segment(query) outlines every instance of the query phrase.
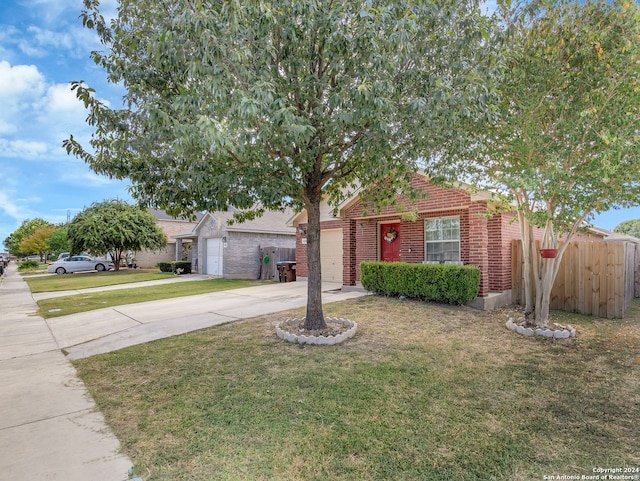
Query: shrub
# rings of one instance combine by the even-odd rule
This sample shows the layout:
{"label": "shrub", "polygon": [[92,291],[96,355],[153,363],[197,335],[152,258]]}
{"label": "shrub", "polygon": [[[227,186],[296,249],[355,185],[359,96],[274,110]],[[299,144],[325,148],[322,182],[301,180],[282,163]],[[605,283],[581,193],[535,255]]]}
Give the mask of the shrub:
{"label": "shrub", "polygon": [[191,273],[191,263],[186,261],[176,261],[171,263],[173,267],[172,271],[177,274],[178,270],[178,269],[182,269],[181,273],[183,274],[187,274]]}
{"label": "shrub", "polygon": [[172,262],[162,262],[158,263],[158,267],[161,272],[168,272],[177,273],[177,270],[180,269],[182,274],[186,274],[191,273],[191,263],[186,261],[176,261]]}
{"label": "shrub", "polygon": [[173,268],[172,263],[168,262],[161,262],[159,263],[158,264],[158,268],[159,268],[161,272],[173,272]]}
{"label": "shrub", "polygon": [[403,296],[428,301],[461,305],[472,301],[478,295],[480,282],[480,269],[475,266],[464,266],[440,264],[412,264],[400,262],[361,262],[361,281],[364,288],[370,291],[390,296]]}
{"label": "shrub", "polygon": [[18,268],[18,270],[34,269],[39,267],[40,265],[41,264],[37,261],[32,260],[26,261],[19,263]]}

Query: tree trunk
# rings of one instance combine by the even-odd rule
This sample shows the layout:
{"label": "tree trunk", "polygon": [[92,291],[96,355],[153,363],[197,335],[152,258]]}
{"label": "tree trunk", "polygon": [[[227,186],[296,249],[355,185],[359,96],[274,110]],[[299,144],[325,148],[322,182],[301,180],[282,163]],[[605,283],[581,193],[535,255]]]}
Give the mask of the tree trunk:
{"label": "tree trunk", "polygon": [[536,294],[535,327],[544,328],[548,327],[550,307],[550,301],[551,293],[559,268],[562,257],[568,243],[567,243],[559,250],[559,240],[554,230],[553,222],[549,220],[546,224],[543,241],[541,247],[543,249],[558,249],[558,254],[555,258],[536,259],[540,266],[539,273],[535,276],[536,280]]}
{"label": "tree trunk", "polygon": [[308,276],[308,292],[306,316],[304,328],[310,330],[317,330],[326,328],[322,305],[321,288],[322,284],[321,273],[320,230],[320,195],[312,195],[306,205],[308,219],[307,232],[307,254]]}
{"label": "tree trunk", "polygon": [[[113,253],[111,255],[111,259],[114,264],[114,271],[119,271],[120,269],[121,255],[121,250],[117,249],[114,249]],[[107,253],[108,256],[111,253]]]}
{"label": "tree trunk", "polygon": [[542,259],[541,263],[540,274],[536,281],[536,299],[535,322],[535,327],[542,328],[547,328],[548,326],[550,306],[550,298],[554,280],[554,266],[556,262],[556,258],[550,258],[548,259]]}
{"label": "tree trunk", "polygon": [[528,324],[532,322],[535,310],[535,304],[533,294],[533,289],[531,273],[532,253],[535,253],[535,243],[531,226],[522,213],[518,211],[518,217],[522,239],[523,259],[523,286],[525,301],[525,320]]}

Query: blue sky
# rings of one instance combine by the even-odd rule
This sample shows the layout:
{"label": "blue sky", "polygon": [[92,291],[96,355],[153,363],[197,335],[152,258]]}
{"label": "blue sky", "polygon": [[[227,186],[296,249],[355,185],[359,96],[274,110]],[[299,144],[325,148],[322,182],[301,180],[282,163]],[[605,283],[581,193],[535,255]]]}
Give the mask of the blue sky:
{"label": "blue sky", "polygon": [[[26,219],[40,217],[54,223],[65,222],[69,213],[71,218],[93,202],[116,198],[131,200],[127,190],[128,182],[113,181],[93,173],[83,161],[67,155],[61,143],[72,134],[85,144],[92,132],[85,122],[87,112],[70,90],[69,81],[85,80],[98,91],[99,97],[117,105],[123,92],[119,87],[107,84],[104,73],[89,59],[89,51],[100,48],[96,35],[83,27],[78,17],[82,9],[82,0],[1,0],[0,5],[0,243]],[[115,0],[102,2],[107,11],[115,11]]]}
{"label": "blue sky", "polygon": [[[82,27],[78,17],[82,9],[82,0],[1,0],[0,5],[0,243],[26,219],[40,217],[54,223],[64,222],[92,203],[115,198],[131,201],[127,181],[116,181],[94,174],[83,161],[67,155],[62,146],[62,141],[72,134],[85,146],[92,132],[85,122],[86,112],[69,88],[69,81],[83,80],[96,89],[100,98],[117,106],[123,92],[120,87],[107,84],[103,70],[97,67],[89,57],[90,51],[101,47],[94,33]],[[623,220],[640,218],[640,208],[607,212],[596,217],[595,224],[606,229],[612,229]],[[102,9],[107,16],[115,12],[116,0],[102,0]]]}

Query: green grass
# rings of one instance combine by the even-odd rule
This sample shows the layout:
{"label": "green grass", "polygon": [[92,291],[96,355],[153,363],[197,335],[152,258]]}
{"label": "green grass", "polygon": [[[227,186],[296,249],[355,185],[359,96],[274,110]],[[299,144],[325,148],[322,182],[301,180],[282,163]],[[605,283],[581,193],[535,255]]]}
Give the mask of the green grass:
{"label": "green grass", "polygon": [[173,274],[160,272],[156,269],[151,270],[129,270],[98,272],[43,276],[25,279],[33,293],[62,291],[69,290],[75,290],[94,287],[99,287],[154,280],[169,278],[173,277]]}
{"label": "green grass", "polygon": [[153,286],[113,290],[44,299],[38,301],[39,315],[45,318],[57,317],[82,312],[120,305],[144,302],[148,301],[173,298],[247,287],[256,285],[256,281],[224,279],[211,279],[207,280],[198,280]]}
{"label": "green grass", "polygon": [[136,473],[146,480],[326,480],[515,481],[542,480],[545,475],[592,475],[594,467],[640,466],[640,324],[640,303],[636,301],[626,320],[609,320],[555,313],[559,322],[570,322],[579,329],[579,339],[559,341],[522,337],[503,327],[509,311],[491,313],[370,296],[357,300],[325,306],[325,315],[338,315],[360,323],[356,337],[339,346],[304,346],[288,344],[275,338],[274,325],[288,316],[301,315],[299,310],[216,327],[73,362],[126,452],[134,461]]}

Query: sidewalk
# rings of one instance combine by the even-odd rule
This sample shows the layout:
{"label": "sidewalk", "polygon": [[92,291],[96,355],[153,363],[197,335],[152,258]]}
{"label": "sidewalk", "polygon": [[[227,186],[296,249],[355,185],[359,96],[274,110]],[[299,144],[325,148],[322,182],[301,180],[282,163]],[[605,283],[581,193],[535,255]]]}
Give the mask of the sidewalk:
{"label": "sidewalk", "polygon": [[[306,305],[307,282],[278,283],[186,297],[119,306],[45,320],[35,315],[37,305],[27,285],[17,273],[15,263],[11,263],[6,277],[0,279],[0,410],[0,471],[3,479],[86,481],[123,481],[128,479],[127,471],[133,465],[128,458],[119,453],[119,442],[110,432],[83,384],[63,352],[71,359],[77,359],[228,322],[286,310]],[[323,304],[367,295],[362,291],[343,292],[337,283],[325,283],[323,287]],[[186,281],[185,277],[176,277],[175,282]]]}
{"label": "sidewalk", "polygon": [[17,273],[15,263],[10,263],[6,276],[0,280],[0,387],[0,469],[1,477],[8,480],[125,481],[132,463],[127,457],[119,453],[119,442],[107,427],[102,416],[69,362],[61,352],[44,319],[35,315],[37,308],[27,285]]}

